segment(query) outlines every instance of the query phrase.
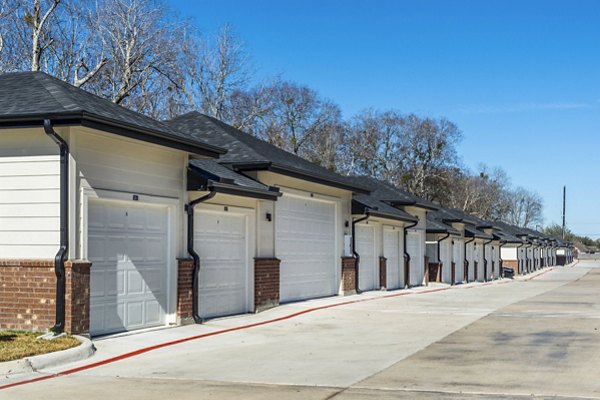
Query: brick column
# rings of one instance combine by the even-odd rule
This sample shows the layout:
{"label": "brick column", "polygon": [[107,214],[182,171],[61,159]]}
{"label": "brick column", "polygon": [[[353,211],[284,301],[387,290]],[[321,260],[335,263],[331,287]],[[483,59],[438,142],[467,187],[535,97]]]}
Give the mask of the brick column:
{"label": "brick column", "polygon": [[65,309],[65,331],[74,334],[85,334],[89,333],[90,321],[90,276],[91,262],[83,260],[73,260],[65,262],[66,282]]}
{"label": "brick column", "polygon": [[410,264],[409,257],[408,257],[405,252],[403,259],[404,259],[404,288],[409,288],[411,283],[410,280]]}
{"label": "brick column", "polygon": [[[56,300],[56,278],[54,270],[54,260],[0,260],[0,287],[2,291],[0,297],[0,328],[34,331],[47,331],[55,325]],[[90,314],[89,308],[90,284],[90,271],[91,263],[83,260],[68,260],[65,264],[65,331],[69,333],[85,334],[89,332]]]}
{"label": "brick column", "polygon": [[255,258],[254,273],[254,311],[259,312],[279,305],[280,293],[280,260],[276,258]]}
{"label": "brick column", "polygon": [[354,294],[357,292],[356,281],[356,261],[354,257],[342,257],[342,290],[344,295]]}
{"label": "brick column", "polygon": [[387,287],[387,258],[380,256],[379,259],[379,284],[381,289],[386,289]]}
{"label": "brick column", "polygon": [[441,282],[441,264],[439,263],[429,263],[428,266],[428,282]]}
{"label": "brick column", "polygon": [[425,281],[425,285],[427,286],[429,282],[429,276],[428,272],[429,266],[429,260],[428,256],[424,256],[424,269]]}
{"label": "brick column", "polygon": [[193,274],[194,264],[193,259],[183,258],[178,260],[178,266],[177,297],[177,323],[182,325],[194,323],[193,314]]}

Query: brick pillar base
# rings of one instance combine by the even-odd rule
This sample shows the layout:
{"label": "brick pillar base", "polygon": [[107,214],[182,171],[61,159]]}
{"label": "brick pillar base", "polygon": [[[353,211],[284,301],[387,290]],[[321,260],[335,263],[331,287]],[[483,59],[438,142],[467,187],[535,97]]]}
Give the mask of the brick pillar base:
{"label": "brick pillar base", "polygon": [[[0,287],[2,291],[0,297],[0,328],[34,331],[46,331],[54,326],[56,313],[56,278],[54,270],[54,260],[0,260]],[[89,318],[90,272],[91,262],[80,260],[66,260],[65,266],[65,333],[85,334],[89,332]]]}
{"label": "brick pillar base", "polygon": [[66,278],[65,315],[65,331],[74,334],[85,334],[89,333],[90,319],[90,269],[92,265],[89,261],[79,260],[74,260],[65,262]]}
{"label": "brick pillar base", "polygon": [[279,305],[280,293],[280,260],[276,258],[255,258],[254,275],[255,288],[254,289],[254,311],[259,312]]}
{"label": "brick pillar base", "polygon": [[429,276],[428,272],[429,266],[429,260],[428,256],[424,256],[424,271],[425,285],[427,286],[429,282]]}
{"label": "brick pillar base", "polygon": [[410,260],[406,253],[404,255],[404,288],[409,288],[411,283],[410,280]]}
{"label": "brick pillar base", "polygon": [[357,293],[356,280],[356,259],[353,257],[342,257],[342,290],[344,295],[348,295]]}
{"label": "brick pillar base", "polygon": [[182,325],[194,323],[193,312],[193,272],[194,266],[193,259],[189,259],[178,259],[177,303],[177,323]]}
{"label": "brick pillar base", "polygon": [[381,289],[386,289],[387,287],[387,258],[380,255],[379,260],[379,285]]}
{"label": "brick pillar base", "polygon": [[428,281],[431,282],[441,282],[441,264],[439,263],[429,263],[428,266]]}

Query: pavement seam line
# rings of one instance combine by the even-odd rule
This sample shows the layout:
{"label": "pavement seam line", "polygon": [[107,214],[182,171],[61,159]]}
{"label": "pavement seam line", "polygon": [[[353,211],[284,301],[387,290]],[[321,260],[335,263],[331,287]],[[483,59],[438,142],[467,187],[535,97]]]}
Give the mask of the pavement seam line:
{"label": "pavement seam line", "polygon": [[593,400],[600,399],[600,397],[553,395],[529,393],[523,394],[487,392],[467,391],[436,390],[432,389],[410,388],[372,388],[364,386],[351,386],[345,391],[359,390],[388,392],[392,393],[397,392],[416,393],[449,394],[453,395],[486,396],[507,396],[511,398],[516,396],[526,398],[537,398],[535,397],[544,398],[551,397],[555,399],[570,399]]}
{"label": "pavement seam line", "polygon": [[[456,288],[454,285],[446,287],[416,291],[409,291],[381,296],[350,300],[310,308],[267,320],[233,327],[178,339],[149,346],[92,363],[58,372],[20,381],[9,383],[4,385],[0,385],[0,390],[43,381],[73,374],[91,369],[133,357],[166,347],[228,333],[276,323],[314,312],[347,305],[360,303],[383,299],[400,297],[415,294],[427,294],[445,291]],[[512,282],[513,281],[496,282],[492,281],[465,287],[457,287],[460,289],[470,289],[474,287],[489,286],[493,284],[500,284]],[[537,274],[528,280],[534,279],[542,274]],[[550,268],[543,273],[554,270]]]}

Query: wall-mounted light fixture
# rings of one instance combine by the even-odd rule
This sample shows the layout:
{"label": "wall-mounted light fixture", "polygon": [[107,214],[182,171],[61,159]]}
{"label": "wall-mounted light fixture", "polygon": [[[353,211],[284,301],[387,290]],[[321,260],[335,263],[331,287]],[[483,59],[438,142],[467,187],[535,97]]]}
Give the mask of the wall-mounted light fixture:
{"label": "wall-mounted light fixture", "polygon": [[266,220],[270,222],[272,221],[272,214],[269,212],[267,212],[266,215]]}

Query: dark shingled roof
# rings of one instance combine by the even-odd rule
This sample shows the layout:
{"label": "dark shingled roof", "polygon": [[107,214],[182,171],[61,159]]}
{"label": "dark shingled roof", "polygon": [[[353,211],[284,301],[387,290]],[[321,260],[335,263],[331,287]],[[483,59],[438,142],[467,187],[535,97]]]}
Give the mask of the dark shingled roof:
{"label": "dark shingled roof", "polygon": [[233,171],[214,160],[208,159],[190,160],[190,169],[193,174],[200,177],[212,190],[251,197],[264,198],[274,200],[282,194],[273,188],[271,188],[244,175]]}
{"label": "dark shingled roof", "polygon": [[465,236],[468,237],[472,237],[486,239],[493,239],[493,236],[482,231],[472,226],[467,225],[466,227],[465,225]]}
{"label": "dark shingled roof", "polygon": [[227,149],[227,153],[219,158],[219,163],[231,165],[234,170],[268,170],[286,175],[329,185],[360,193],[368,193],[368,189],[358,182],[353,182],[342,176],[277,147],[235,128],[216,119],[197,112],[191,112],[165,122],[171,127],[194,139]]}
{"label": "dark shingled roof", "polygon": [[214,156],[224,153],[224,149],[196,140],[171,128],[164,123],[117,105],[108,100],[95,95],[41,72],[17,72],[0,75],[0,124],[7,126],[40,126],[44,119],[50,119],[57,125],[84,125],[100,129],[111,128],[113,133],[129,136],[135,134],[137,139],[150,141],[199,154]]}
{"label": "dark shingled roof", "polygon": [[263,190],[269,190],[268,186],[265,185],[239,173],[237,173],[213,160],[209,159],[203,159],[201,160],[190,160],[190,165],[192,169],[202,173],[211,180],[230,181],[236,185],[246,187]]}
{"label": "dark shingled roof", "polygon": [[426,223],[426,233],[448,233],[458,235],[460,235],[460,232],[451,226],[446,224],[439,220],[429,213],[428,212]]}
{"label": "dark shingled roof", "polygon": [[353,196],[352,205],[352,210],[353,214],[367,214],[378,217],[408,222],[418,222],[417,218],[401,210],[391,206],[379,200],[372,195],[358,194]]}
{"label": "dark shingled roof", "polygon": [[424,208],[428,210],[436,210],[440,207],[427,200],[410,194],[394,187],[387,183],[368,176],[348,176],[347,179],[358,184],[359,183],[371,191],[371,195],[379,200],[395,206],[414,206]]}

